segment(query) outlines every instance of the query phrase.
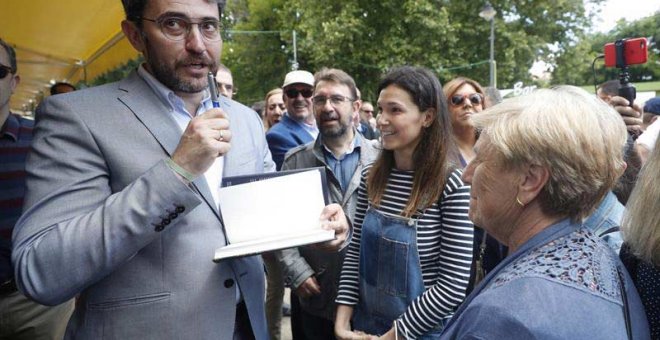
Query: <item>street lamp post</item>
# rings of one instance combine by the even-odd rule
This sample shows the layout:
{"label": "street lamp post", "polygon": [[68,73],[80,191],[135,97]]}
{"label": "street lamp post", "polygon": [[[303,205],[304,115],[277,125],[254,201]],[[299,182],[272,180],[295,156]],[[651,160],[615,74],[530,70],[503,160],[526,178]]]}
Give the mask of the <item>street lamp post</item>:
{"label": "street lamp post", "polygon": [[490,22],[490,43],[489,74],[489,86],[496,88],[496,64],[494,56],[494,42],[495,38],[494,31],[494,18],[497,12],[488,1],[486,3],[479,13],[479,16]]}

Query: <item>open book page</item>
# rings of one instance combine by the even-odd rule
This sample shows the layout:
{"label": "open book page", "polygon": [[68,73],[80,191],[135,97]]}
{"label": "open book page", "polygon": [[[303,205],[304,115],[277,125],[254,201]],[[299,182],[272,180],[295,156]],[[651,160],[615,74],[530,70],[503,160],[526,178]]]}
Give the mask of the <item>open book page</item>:
{"label": "open book page", "polygon": [[[254,245],[259,244],[259,249],[272,247],[263,251],[293,246],[303,244],[300,239],[312,240],[317,243],[321,239],[325,240],[332,239],[332,234],[321,230],[319,217],[326,204],[324,193],[323,170],[318,168],[307,171],[288,174],[281,176],[219,188],[220,204],[220,209],[224,222],[227,239],[230,249],[242,246],[251,247],[254,254]],[[324,237],[310,237],[309,234],[314,232],[323,233]],[[280,240],[291,240],[291,245],[287,246],[286,242]],[[298,235],[300,240],[293,241]]]}

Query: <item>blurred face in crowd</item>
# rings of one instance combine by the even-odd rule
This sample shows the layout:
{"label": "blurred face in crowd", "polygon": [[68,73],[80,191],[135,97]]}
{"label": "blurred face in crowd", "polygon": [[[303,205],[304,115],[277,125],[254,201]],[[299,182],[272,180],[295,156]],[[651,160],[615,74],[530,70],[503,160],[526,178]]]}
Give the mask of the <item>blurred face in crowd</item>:
{"label": "blurred face in crowd", "polygon": [[377,120],[378,127],[381,132],[382,144],[383,148],[387,150],[393,150],[396,160],[398,151],[406,157],[411,157],[415,148],[421,139],[423,128],[431,124],[433,117],[430,112],[422,112],[414,102],[412,96],[406,91],[395,85],[390,85],[380,92],[377,104],[380,113]]}
{"label": "blurred face in crowd", "polygon": [[204,20],[219,20],[219,10],[216,3],[203,0],[149,0],[142,16],[141,29],[134,23],[127,21],[122,22],[122,28],[134,47],[144,55],[146,70],[167,87],[178,94],[193,93],[199,93],[207,88],[207,72],[215,72],[217,68],[217,62],[220,58],[222,46],[222,40],[218,38],[211,41],[200,31],[209,25],[192,24],[188,34],[183,36],[181,40],[176,41],[165,35],[161,27],[172,28],[181,27],[183,21],[198,23]]}
{"label": "blurred face in crowd", "polygon": [[369,122],[373,117],[374,119],[374,108],[372,104],[368,102],[364,102],[360,109],[360,119],[365,122]]}
{"label": "blurred face in crowd", "polygon": [[515,223],[511,223],[520,210],[516,208],[517,182],[520,177],[518,172],[506,168],[499,159],[490,142],[488,134],[482,134],[478,140],[474,149],[476,156],[465,169],[462,177],[464,182],[471,185],[471,195],[469,211],[469,217],[475,224],[482,227],[499,241],[506,244],[512,232],[511,226]]}
{"label": "blurred face in crowd", "polygon": [[232,74],[224,69],[219,69],[216,74],[216,81],[218,89],[220,95],[225,96],[231,100],[235,92],[233,81]]}
{"label": "blurred face in crowd", "polygon": [[313,100],[314,112],[317,125],[322,136],[326,138],[335,138],[343,136],[352,131],[353,121],[354,114],[359,110],[359,103],[352,97],[350,88],[347,85],[329,81],[321,81],[316,84]]}
{"label": "blurred face in crowd", "polygon": [[477,92],[477,90],[471,85],[466,83],[457,89],[454,94],[447,98],[449,111],[451,116],[452,125],[458,127],[463,127],[470,126],[469,119],[470,115],[483,111],[483,96]]}
{"label": "blurred face in crowd", "polygon": [[[9,56],[7,52],[4,48],[0,46],[0,67],[4,69],[0,71],[4,76],[0,81],[0,119],[5,118],[1,115],[8,114],[9,110],[9,106],[10,98],[20,81],[20,77],[18,75],[11,73],[10,68],[10,63]],[[4,122],[5,121],[0,121],[0,127]]]}
{"label": "blurred face in crowd", "polygon": [[265,111],[266,119],[269,125],[272,126],[280,121],[286,108],[284,104],[283,98],[278,94],[274,95],[270,95],[266,104]]}
{"label": "blurred face in crowd", "polygon": [[284,88],[284,93],[283,97],[289,117],[299,122],[301,122],[308,118],[312,113],[312,103],[313,87],[309,85],[300,83],[292,84]]}

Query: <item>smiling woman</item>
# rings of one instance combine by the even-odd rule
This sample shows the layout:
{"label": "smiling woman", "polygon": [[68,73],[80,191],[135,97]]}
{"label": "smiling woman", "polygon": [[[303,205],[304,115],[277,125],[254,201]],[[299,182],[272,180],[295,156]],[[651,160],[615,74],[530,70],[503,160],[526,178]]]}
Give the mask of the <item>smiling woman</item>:
{"label": "smiling woman", "polygon": [[359,190],[353,237],[343,265],[337,299],[338,304],[335,328],[337,339],[350,339],[365,333],[390,339],[401,338],[435,339],[464,297],[470,274],[472,251],[473,227],[467,216],[469,191],[460,178],[461,172],[457,168],[448,112],[439,81],[429,70],[412,67],[400,67],[388,73],[378,87],[379,127],[382,132],[383,151],[373,165],[363,170]]}

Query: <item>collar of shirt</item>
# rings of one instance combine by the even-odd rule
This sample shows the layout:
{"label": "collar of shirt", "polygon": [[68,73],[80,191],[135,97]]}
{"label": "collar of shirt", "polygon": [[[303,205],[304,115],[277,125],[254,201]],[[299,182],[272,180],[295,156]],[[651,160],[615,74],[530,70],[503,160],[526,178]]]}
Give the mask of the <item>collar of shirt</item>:
{"label": "collar of shirt", "polygon": [[[331,150],[327,148],[327,147],[324,143],[320,143],[323,147],[326,158],[326,160],[329,156],[332,160],[336,160],[340,161],[348,155],[353,153],[355,151],[361,147],[360,139],[358,137],[357,133],[354,133],[354,137],[352,142],[347,151],[342,155],[339,158],[335,157],[335,156]],[[355,129],[354,132],[356,132]]]}
{"label": "collar of shirt", "polygon": [[181,121],[179,115],[184,115],[186,118],[184,128],[190,118],[199,114],[200,114],[213,107],[209,90],[205,91],[205,95],[200,104],[195,115],[192,115],[186,110],[184,101],[171,90],[164,85],[146,70],[143,65],[140,65],[138,69],[138,74],[154,92],[159,100],[174,113],[178,123]]}
{"label": "collar of shirt", "polygon": [[13,139],[13,141],[17,141],[19,136],[18,136],[20,128],[20,123],[17,117],[10,113],[7,119],[0,130],[0,137],[8,139]]}

